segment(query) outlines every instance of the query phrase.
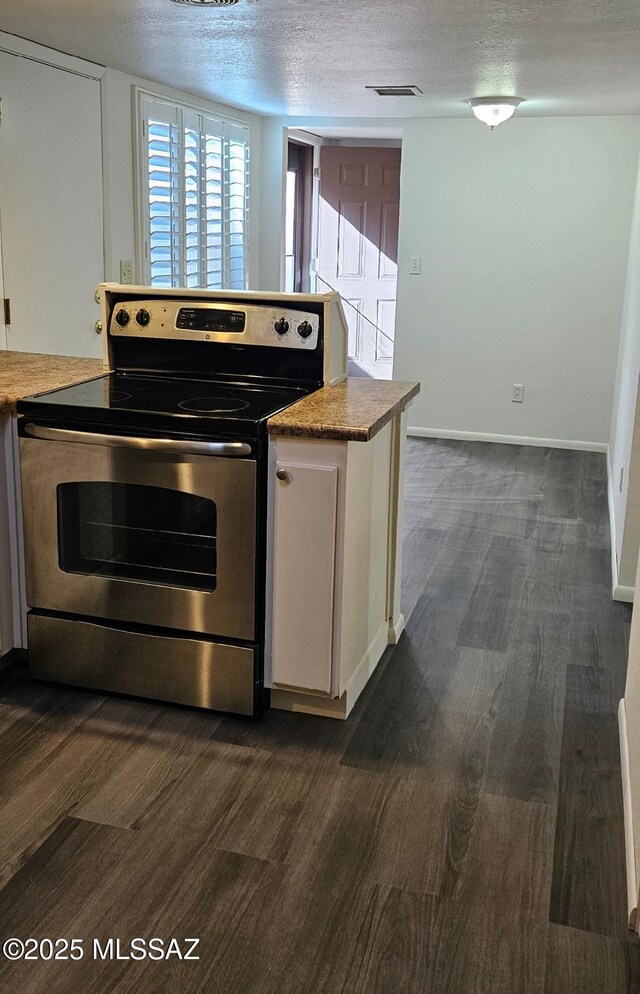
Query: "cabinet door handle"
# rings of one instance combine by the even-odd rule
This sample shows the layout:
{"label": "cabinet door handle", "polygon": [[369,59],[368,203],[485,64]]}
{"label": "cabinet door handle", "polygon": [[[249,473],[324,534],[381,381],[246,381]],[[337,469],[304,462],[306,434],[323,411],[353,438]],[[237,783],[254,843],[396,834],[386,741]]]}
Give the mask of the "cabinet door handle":
{"label": "cabinet door handle", "polygon": [[289,477],[288,476],[288,472],[283,468],[278,468],[276,471],[276,475],[277,479],[283,481],[287,481]]}

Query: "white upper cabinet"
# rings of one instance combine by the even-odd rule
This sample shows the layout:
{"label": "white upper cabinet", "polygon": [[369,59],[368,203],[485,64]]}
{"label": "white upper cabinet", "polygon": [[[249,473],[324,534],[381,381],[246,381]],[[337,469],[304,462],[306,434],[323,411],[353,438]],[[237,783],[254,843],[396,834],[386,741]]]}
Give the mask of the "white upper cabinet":
{"label": "white upper cabinet", "polygon": [[0,95],[2,99],[2,123],[0,127],[0,216],[5,296],[11,300],[11,322],[7,331],[7,346],[14,350],[93,357],[101,356],[101,340],[94,327],[100,312],[94,298],[96,286],[104,278],[102,157],[100,81],[0,51]]}

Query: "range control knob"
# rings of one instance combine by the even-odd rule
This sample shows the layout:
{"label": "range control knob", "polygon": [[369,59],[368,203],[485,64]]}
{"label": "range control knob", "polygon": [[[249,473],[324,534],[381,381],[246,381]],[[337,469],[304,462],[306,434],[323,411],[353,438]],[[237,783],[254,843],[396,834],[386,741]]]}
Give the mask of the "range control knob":
{"label": "range control knob", "polygon": [[309,338],[313,333],[313,327],[311,323],[305,320],[298,326],[297,331],[298,335],[303,339]]}
{"label": "range control knob", "polygon": [[274,329],[278,335],[285,335],[289,330],[289,324],[284,317],[283,317],[275,321],[274,325]]}
{"label": "range control knob", "polygon": [[137,323],[143,327],[148,325],[150,321],[150,314],[147,309],[142,308],[137,312],[136,319]]}
{"label": "range control knob", "polygon": [[122,308],[115,314],[115,320],[117,324],[121,327],[125,327],[128,323],[130,319],[130,316],[127,310]]}

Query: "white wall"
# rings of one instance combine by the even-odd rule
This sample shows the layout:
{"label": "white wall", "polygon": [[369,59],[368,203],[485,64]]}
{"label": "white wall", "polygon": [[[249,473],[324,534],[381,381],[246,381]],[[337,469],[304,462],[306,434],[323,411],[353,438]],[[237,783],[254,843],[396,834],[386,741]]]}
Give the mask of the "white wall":
{"label": "white wall", "polygon": [[[395,377],[422,380],[422,391],[410,411],[411,424],[420,428],[604,444],[608,442],[632,210],[640,144],[640,117],[516,118],[492,133],[476,121],[442,120],[404,121]],[[408,276],[409,256],[422,256],[422,276]],[[511,403],[512,383],[524,384],[524,404]]]}
{"label": "white wall", "polygon": [[287,140],[285,131],[286,123],[283,118],[264,118],[262,122],[262,168],[260,176],[260,190],[261,208],[260,227],[262,238],[259,254],[261,259],[261,269],[258,277],[259,289],[277,291],[284,288],[284,229],[285,207],[286,159]]}
{"label": "white wall", "polygon": [[[280,288],[285,127],[373,126],[403,128],[395,377],[422,380],[422,391],[410,411],[411,426],[427,431],[542,439],[602,448],[608,443],[640,140],[640,117],[515,118],[492,134],[476,120],[275,118],[263,121],[262,230],[262,288]],[[408,275],[409,257],[422,256],[422,275]],[[524,403],[511,402],[512,383],[524,383]]]}
{"label": "white wall", "polygon": [[[640,176],[639,172],[632,227],[610,446],[610,512],[616,559],[614,566],[614,590],[621,599],[640,600],[640,565],[637,560],[640,537],[640,399],[637,380],[640,373]],[[640,612],[636,608],[632,616],[625,694],[621,707],[622,772],[625,807],[625,834],[627,865],[628,904],[630,911],[638,905],[637,885],[640,878]],[[625,470],[623,486],[619,484],[621,468]]]}
{"label": "white wall", "polygon": [[261,264],[260,256],[261,234],[262,117],[251,114],[108,68],[102,80],[103,148],[103,167],[105,194],[105,263],[106,279],[119,281],[119,259],[136,259],[136,248],[134,202],[134,133],[132,86],[138,86],[166,98],[208,109],[212,113],[248,124],[250,130],[251,170],[249,288],[259,288]]}
{"label": "white wall", "polygon": [[640,426],[634,433],[634,425],[640,425],[640,420],[637,415],[638,383],[640,372],[640,175],[639,171],[632,225],[622,326],[614,400],[610,445],[610,512],[616,560],[615,565],[617,586],[629,590],[633,587],[640,542]]}

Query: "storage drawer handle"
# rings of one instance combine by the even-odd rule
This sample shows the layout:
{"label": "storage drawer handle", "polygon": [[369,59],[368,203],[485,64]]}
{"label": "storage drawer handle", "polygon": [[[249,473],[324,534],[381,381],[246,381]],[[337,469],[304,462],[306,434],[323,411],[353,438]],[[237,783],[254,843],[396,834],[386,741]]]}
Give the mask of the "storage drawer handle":
{"label": "storage drawer handle", "polygon": [[113,447],[125,447],[153,451],[160,451],[234,457],[242,457],[251,456],[252,450],[248,443],[240,442],[201,441],[157,438],[145,438],[121,435],[114,435],[79,431],[32,424],[27,424],[24,428],[25,435],[38,439],[99,445]]}

